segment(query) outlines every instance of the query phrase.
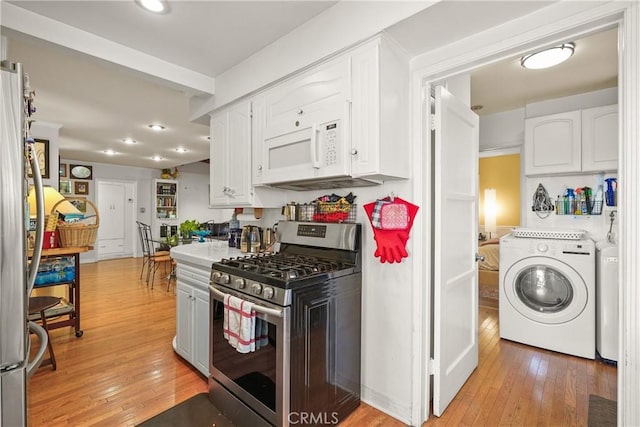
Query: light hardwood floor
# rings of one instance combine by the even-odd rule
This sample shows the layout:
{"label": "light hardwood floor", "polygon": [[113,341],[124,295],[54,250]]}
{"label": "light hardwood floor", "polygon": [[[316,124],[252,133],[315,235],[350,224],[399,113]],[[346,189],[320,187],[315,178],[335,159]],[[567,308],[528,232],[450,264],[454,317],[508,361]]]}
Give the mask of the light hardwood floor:
{"label": "light hardwood floor", "polygon": [[[81,265],[81,306],[83,337],[76,338],[71,327],[50,331],[59,368],[53,372],[49,366],[41,367],[29,382],[29,420],[31,426],[124,426],[137,424],[207,389],[207,379],[173,352],[171,341],[175,333],[175,297],[172,291],[166,293],[164,280],[156,280],[155,290],[150,290],[139,278],[141,259],[122,259]],[[593,393],[614,400],[616,395],[616,369],[603,363],[577,358],[517,344],[499,339],[496,309],[480,307],[480,364],[441,419],[433,417],[424,425],[504,425],[525,426],[586,425],[588,396]],[[400,426],[404,424],[363,403],[358,410],[341,424],[346,427],[375,426]]]}

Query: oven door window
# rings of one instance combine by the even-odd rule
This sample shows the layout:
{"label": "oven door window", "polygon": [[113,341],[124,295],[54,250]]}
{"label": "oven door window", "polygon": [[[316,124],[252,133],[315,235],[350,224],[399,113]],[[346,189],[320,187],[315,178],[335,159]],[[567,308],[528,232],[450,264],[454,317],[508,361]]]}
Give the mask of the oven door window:
{"label": "oven door window", "polygon": [[222,303],[217,303],[213,322],[212,363],[214,368],[218,370],[226,377],[273,411],[276,409],[276,366],[277,326],[267,321],[263,315],[257,314],[256,318],[261,320],[255,324],[262,324],[260,331],[256,330],[258,336],[259,331],[261,338],[261,347],[254,352],[240,353],[223,337],[223,319],[224,311]]}

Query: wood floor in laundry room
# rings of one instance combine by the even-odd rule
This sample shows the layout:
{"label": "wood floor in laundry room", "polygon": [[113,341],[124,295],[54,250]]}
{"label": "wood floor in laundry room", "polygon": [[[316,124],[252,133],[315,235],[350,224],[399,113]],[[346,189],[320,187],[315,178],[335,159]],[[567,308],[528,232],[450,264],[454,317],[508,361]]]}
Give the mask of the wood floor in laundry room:
{"label": "wood floor in laundry room", "polygon": [[[121,259],[81,265],[81,325],[85,335],[76,339],[71,327],[50,331],[59,369],[53,372],[49,366],[41,367],[28,382],[29,426],[127,426],[137,424],[207,389],[207,379],[173,352],[171,341],[175,333],[175,294],[166,290],[166,282],[158,274],[153,291],[138,279],[141,265],[141,259]],[[516,426],[539,425],[543,426],[586,425],[589,394],[596,394],[609,399],[616,399],[616,368],[599,362],[587,360],[500,340],[498,330],[498,311],[494,308],[480,307],[479,330],[480,364],[441,418],[432,417],[425,425],[512,425]],[[340,426],[403,426],[401,422],[364,403]]]}

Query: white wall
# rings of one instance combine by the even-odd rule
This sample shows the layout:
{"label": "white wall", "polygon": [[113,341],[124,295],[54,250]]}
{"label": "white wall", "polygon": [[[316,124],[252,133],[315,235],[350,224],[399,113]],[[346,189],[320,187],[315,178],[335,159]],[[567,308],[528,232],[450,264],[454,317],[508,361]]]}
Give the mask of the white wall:
{"label": "white wall", "polygon": [[59,148],[59,133],[61,125],[35,120],[31,126],[31,136],[36,139],[43,139],[49,141],[49,178],[43,179],[43,184],[58,189]]}

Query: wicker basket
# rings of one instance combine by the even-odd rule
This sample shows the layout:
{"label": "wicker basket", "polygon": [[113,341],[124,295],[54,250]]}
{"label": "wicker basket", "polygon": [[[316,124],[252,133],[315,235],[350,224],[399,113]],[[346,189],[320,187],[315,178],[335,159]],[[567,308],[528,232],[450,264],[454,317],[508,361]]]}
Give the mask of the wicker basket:
{"label": "wicker basket", "polygon": [[100,221],[99,213],[95,205],[90,200],[82,198],[69,197],[56,203],[52,208],[52,212],[55,212],[57,205],[64,201],[71,201],[76,200],[86,202],[95,212],[95,224],[75,223],[66,223],[62,222],[58,223],[57,227],[60,244],[60,247],[73,247],[92,246],[95,242]]}

